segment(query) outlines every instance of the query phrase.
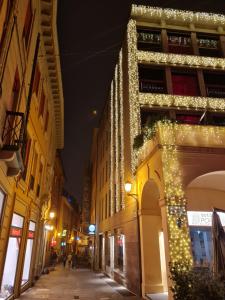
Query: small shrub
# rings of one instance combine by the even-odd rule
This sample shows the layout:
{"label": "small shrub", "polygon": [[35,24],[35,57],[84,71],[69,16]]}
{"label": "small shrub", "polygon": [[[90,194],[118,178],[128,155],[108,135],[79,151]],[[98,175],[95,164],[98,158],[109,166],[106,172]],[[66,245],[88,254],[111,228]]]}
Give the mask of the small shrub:
{"label": "small shrub", "polygon": [[176,264],[170,267],[171,279],[173,283],[171,290],[174,296],[174,300],[225,300],[225,284],[224,277],[220,276],[215,276],[211,271],[202,269],[195,270],[197,269],[184,270]]}

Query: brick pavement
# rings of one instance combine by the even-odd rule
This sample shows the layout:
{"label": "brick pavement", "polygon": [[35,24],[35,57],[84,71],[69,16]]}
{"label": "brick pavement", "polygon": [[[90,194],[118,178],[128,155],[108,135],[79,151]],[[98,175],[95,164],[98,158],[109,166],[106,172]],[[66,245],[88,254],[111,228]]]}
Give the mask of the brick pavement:
{"label": "brick pavement", "polygon": [[139,298],[133,295],[123,287],[115,283],[110,279],[102,275],[104,274],[95,273],[87,269],[78,269],[74,270],[64,269],[60,266],[56,266],[55,270],[51,272],[47,275],[42,275],[40,279],[36,282],[35,286],[29,289],[24,293],[17,299],[24,300],[57,300],[61,299],[66,300],[73,300],[75,299],[86,300],[138,300]]}

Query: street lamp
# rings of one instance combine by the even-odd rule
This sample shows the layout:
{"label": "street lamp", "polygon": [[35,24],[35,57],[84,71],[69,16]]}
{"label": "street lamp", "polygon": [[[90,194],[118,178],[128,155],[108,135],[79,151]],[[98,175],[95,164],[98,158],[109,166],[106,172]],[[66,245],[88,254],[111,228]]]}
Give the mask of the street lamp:
{"label": "street lamp", "polygon": [[130,193],[132,189],[132,183],[130,182],[126,182],[124,185],[125,192],[126,192],[128,196],[133,197],[131,198],[135,199],[136,205],[136,211],[137,227],[138,249],[138,253],[139,261],[138,259],[139,267],[139,295],[142,296],[142,278],[141,255],[140,235],[140,227],[139,210],[139,206],[138,195],[136,194]]}
{"label": "street lamp", "polygon": [[50,219],[53,219],[55,216],[55,212],[53,211],[52,210],[49,214]]}

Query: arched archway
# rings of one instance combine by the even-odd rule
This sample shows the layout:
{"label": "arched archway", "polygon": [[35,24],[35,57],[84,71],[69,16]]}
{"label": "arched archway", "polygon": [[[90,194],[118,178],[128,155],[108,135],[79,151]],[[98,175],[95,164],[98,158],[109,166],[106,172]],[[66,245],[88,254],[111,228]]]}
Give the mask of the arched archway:
{"label": "arched archway", "polygon": [[212,262],[212,247],[211,224],[212,211],[214,207],[225,210],[225,170],[220,170],[222,171],[217,171],[206,173],[195,178],[187,185],[185,193],[187,200],[187,206],[189,225],[190,234],[192,242],[192,252],[195,266],[199,266],[210,267]]}
{"label": "arched archway", "polygon": [[162,228],[162,223],[161,210],[159,204],[160,196],[160,192],[158,186],[154,180],[150,179],[144,184],[141,195],[141,201],[140,205],[141,209],[140,220],[141,242],[142,264],[142,291],[143,295],[147,294],[167,291],[167,283],[166,264],[165,260],[164,239]]}

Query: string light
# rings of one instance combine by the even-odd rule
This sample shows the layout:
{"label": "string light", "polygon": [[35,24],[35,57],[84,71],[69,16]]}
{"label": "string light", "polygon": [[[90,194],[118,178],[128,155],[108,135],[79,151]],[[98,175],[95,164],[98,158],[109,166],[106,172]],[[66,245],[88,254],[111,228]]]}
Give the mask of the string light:
{"label": "string light", "polygon": [[119,126],[118,115],[119,117],[118,98],[118,63],[115,68],[115,74],[114,78],[115,86],[114,100],[115,104],[115,125],[114,129],[115,133],[115,142],[114,140],[115,146],[115,179],[116,197],[115,202],[116,200],[116,211],[117,213],[120,209],[120,190],[119,171],[119,140],[118,136]]}
{"label": "string light", "polygon": [[114,88],[113,84],[113,80],[111,84],[110,103],[110,116],[111,120],[110,127],[110,149],[111,156],[110,167],[110,197],[111,195],[110,199],[111,205],[110,204],[111,210],[111,216],[113,215],[114,211],[114,163],[113,165],[114,159],[114,132],[113,128],[114,124],[114,114],[113,95]]}
{"label": "string light", "polygon": [[175,23],[176,24],[184,23],[189,25],[189,24],[193,23],[197,25],[201,24],[205,24],[208,26],[212,25],[217,26],[224,26],[225,22],[225,17],[224,15],[208,13],[200,12],[183,11],[181,10],[167,9],[156,7],[150,7],[133,5],[132,8],[131,17],[135,18],[138,17],[143,17],[146,19],[162,22],[160,21],[164,20],[162,21],[167,21],[171,24]]}
{"label": "string light", "polygon": [[125,183],[124,176],[124,126],[123,113],[124,115],[123,106],[123,82],[122,63],[123,58],[122,53],[122,49],[119,54],[119,63],[118,67],[119,77],[119,95],[120,119],[120,143],[121,147],[120,152],[121,154],[120,159],[121,157],[120,164],[120,173],[121,179],[120,183],[121,199],[121,205],[123,209],[125,208],[124,189],[124,181]]}
{"label": "string light", "polygon": [[204,109],[208,108],[214,110],[218,110],[222,111],[225,110],[225,103],[224,99],[219,98],[199,97],[187,96],[173,95],[167,94],[145,93],[141,93],[140,92],[139,97],[140,106],[147,106],[151,107],[153,106],[157,106],[164,107],[162,106],[171,107],[175,107],[180,108],[184,107],[190,109],[190,108],[199,109]]}
{"label": "string light", "polygon": [[148,63],[146,64],[154,63],[166,65],[173,65],[186,66],[198,68],[198,67],[203,68],[225,69],[225,59],[223,58],[206,57],[202,56],[186,55],[180,54],[166,53],[162,53],[147,51],[149,52],[143,51],[138,51],[137,54],[137,58],[140,64],[141,63]]}

